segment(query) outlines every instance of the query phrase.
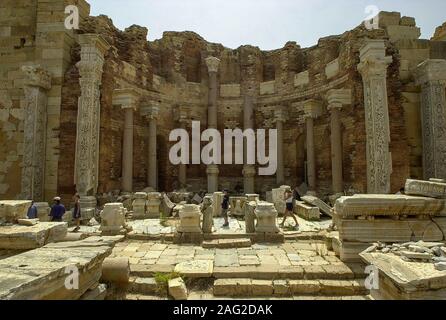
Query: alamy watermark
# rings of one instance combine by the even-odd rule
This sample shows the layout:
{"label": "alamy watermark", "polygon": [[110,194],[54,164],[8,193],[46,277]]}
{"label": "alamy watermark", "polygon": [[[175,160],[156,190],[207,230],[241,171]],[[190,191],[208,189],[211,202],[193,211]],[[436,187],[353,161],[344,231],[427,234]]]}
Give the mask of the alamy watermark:
{"label": "alamy watermark", "polygon": [[364,285],[367,290],[378,290],[379,288],[379,271],[377,267],[373,265],[366,266],[365,273],[369,275],[365,278]]}
{"label": "alamy watermark", "polygon": [[78,30],[79,28],[79,9],[77,6],[73,5],[69,5],[65,7],[65,14],[69,15],[65,18],[65,20],[64,24],[66,29],[71,30]]}
{"label": "alamy watermark", "polygon": [[[170,142],[178,142],[170,149],[169,156],[170,161],[173,165],[186,164],[192,164],[219,165],[221,164],[230,165],[234,164],[239,165],[246,164],[251,165],[258,164],[265,167],[259,167],[258,172],[259,176],[274,175],[277,170],[277,129],[268,129],[268,155],[266,154],[267,142],[266,129],[247,129],[243,131],[239,128],[233,129],[224,129],[223,144],[224,148],[222,154],[222,137],[220,133],[217,129],[206,129],[200,134],[201,130],[199,121],[192,121],[192,127],[191,138],[185,129],[175,129],[170,132],[169,139]],[[207,143],[200,152],[201,142],[209,142]]]}
{"label": "alamy watermark", "polygon": [[78,290],[79,288],[79,270],[77,266],[75,265],[70,265],[65,268],[65,274],[69,274],[68,275],[65,280],[64,284],[66,289],[69,290]]}

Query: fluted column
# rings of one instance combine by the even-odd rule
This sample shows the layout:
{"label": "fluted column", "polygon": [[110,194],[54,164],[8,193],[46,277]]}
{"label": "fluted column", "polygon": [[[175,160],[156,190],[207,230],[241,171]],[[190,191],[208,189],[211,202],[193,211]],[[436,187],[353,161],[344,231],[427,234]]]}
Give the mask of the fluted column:
{"label": "fluted column", "polygon": [[[218,121],[217,96],[218,91],[217,88],[217,76],[220,60],[215,57],[210,57],[206,59],[206,63],[208,68],[209,75],[208,112],[208,128],[217,129],[218,125]],[[219,170],[218,165],[214,164],[210,164],[207,168],[208,184],[208,193],[218,192],[218,180]]]}
{"label": "fluted column", "polygon": [[156,190],[157,190],[158,186],[158,179],[157,156],[157,121],[159,112],[159,108],[157,104],[149,106],[146,106],[141,109],[141,114],[147,118],[149,123],[148,134],[148,167],[147,182],[148,186]]}
{"label": "fluted column", "polygon": [[343,180],[343,169],[342,158],[343,154],[342,149],[342,138],[340,114],[343,105],[351,104],[351,90],[347,89],[341,89],[339,90],[333,89],[328,91],[327,97],[328,107],[331,119],[331,148],[332,170],[332,190],[333,194],[337,194],[342,193],[344,189]]}
{"label": "fluted column", "polygon": [[276,124],[277,136],[277,162],[276,183],[278,186],[283,185],[285,182],[284,170],[283,137],[283,126],[286,121],[286,113],[283,107],[279,106],[274,112],[274,120]]}
{"label": "fluted column", "polygon": [[81,95],[78,101],[77,131],[76,142],[75,175],[75,182],[78,193],[82,196],[96,194],[98,185],[99,151],[100,117],[100,98],[101,94],[100,89],[105,55],[110,46],[102,37],[96,34],[82,34],[78,37],[81,48],[81,60],[75,65],[79,68]]}
{"label": "fluted column", "polygon": [[386,194],[390,192],[390,178],[392,171],[392,165],[391,154],[389,149],[390,143],[390,133],[388,103],[387,88],[387,67],[392,61],[392,56],[386,56],[386,50],[384,40],[368,40],[360,50],[360,62],[358,69],[362,76],[363,80],[365,112],[365,119],[367,142],[367,192],[373,194]]}
{"label": "fluted column", "polygon": [[316,169],[315,158],[314,135],[314,119],[320,116],[322,107],[320,102],[315,100],[308,100],[304,102],[304,114],[306,125],[307,164],[308,187],[309,191],[314,193],[316,190]]}
{"label": "fluted column", "polygon": [[138,93],[132,89],[116,89],[113,94],[113,105],[120,106],[124,111],[124,128],[122,146],[122,175],[121,188],[123,192],[133,192],[133,164],[134,120],[134,112],[137,107]]}
{"label": "fluted column", "polygon": [[25,75],[24,89],[25,97],[24,142],[24,149],[21,188],[22,194],[22,198],[38,201],[44,201],[44,177],[46,153],[46,134],[47,112],[47,92],[51,87],[51,77],[49,73],[39,66],[25,66],[21,68]]}
{"label": "fluted column", "polygon": [[446,60],[438,59],[431,59],[425,61],[418,66],[415,73],[416,81],[421,87],[421,113],[423,144],[423,171],[425,179],[436,178],[446,179],[446,99],[445,95],[446,79]]}

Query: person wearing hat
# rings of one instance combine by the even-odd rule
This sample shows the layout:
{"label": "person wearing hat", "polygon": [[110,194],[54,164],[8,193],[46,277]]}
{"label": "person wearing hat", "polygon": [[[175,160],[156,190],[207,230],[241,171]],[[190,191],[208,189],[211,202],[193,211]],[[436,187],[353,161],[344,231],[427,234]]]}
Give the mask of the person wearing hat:
{"label": "person wearing hat", "polygon": [[61,199],[60,197],[56,197],[52,200],[54,200],[54,204],[51,209],[49,216],[51,217],[51,221],[54,222],[61,222],[64,214],[65,214],[66,210],[64,206],[61,203]]}

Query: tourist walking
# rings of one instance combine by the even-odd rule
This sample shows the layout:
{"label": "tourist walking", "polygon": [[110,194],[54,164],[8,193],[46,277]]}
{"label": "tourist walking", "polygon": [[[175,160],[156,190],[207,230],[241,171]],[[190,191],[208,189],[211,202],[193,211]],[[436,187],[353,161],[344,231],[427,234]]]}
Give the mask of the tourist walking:
{"label": "tourist walking", "polygon": [[60,197],[56,197],[52,200],[54,200],[54,203],[52,207],[49,215],[51,219],[52,222],[62,222],[62,219],[66,211],[65,207],[61,204],[61,199]]}
{"label": "tourist walking", "polygon": [[228,215],[229,205],[229,198],[228,191],[226,190],[224,190],[224,194],[222,204],[222,214],[224,218],[225,222],[224,221],[223,227],[228,227],[229,225]]}
{"label": "tourist walking", "polygon": [[292,217],[294,219],[295,223],[295,228],[298,229],[299,225],[296,217],[294,213],[294,203],[293,192],[289,189],[287,189],[284,194],[284,199],[286,203],[286,208],[281,226],[283,229],[286,220],[288,217]]}
{"label": "tourist walking", "polygon": [[80,230],[81,214],[80,202],[80,198],[79,194],[75,194],[74,198],[73,196],[74,201],[73,218],[74,221],[76,225],[75,230],[74,228],[73,232],[76,232]]}
{"label": "tourist walking", "polygon": [[34,201],[32,201],[31,205],[28,209],[27,214],[28,219],[37,219],[38,217],[38,213],[37,208]]}

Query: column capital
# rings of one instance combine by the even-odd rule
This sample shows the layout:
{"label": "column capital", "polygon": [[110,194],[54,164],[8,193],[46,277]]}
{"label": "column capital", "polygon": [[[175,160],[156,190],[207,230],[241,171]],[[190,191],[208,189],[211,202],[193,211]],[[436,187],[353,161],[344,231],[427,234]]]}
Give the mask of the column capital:
{"label": "column capital", "polygon": [[418,65],[414,71],[415,81],[418,85],[421,85],[429,82],[438,81],[446,81],[446,60],[440,59],[427,59]]}
{"label": "column capital", "polygon": [[307,118],[314,118],[314,119],[318,117],[322,114],[322,102],[314,99],[309,99],[311,100],[306,100],[303,105],[304,107],[304,117]]}
{"label": "column capital", "polygon": [[143,106],[140,108],[141,114],[144,118],[145,117],[150,120],[157,120],[159,115],[159,104],[157,103],[151,103],[151,105],[147,105]]}
{"label": "column capital", "polygon": [[25,76],[25,80],[24,82],[25,86],[38,87],[47,90],[51,89],[51,77],[50,73],[39,65],[29,65],[21,67],[21,69]]}
{"label": "column capital", "polygon": [[345,105],[350,105],[352,100],[351,93],[351,89],[332,89],[327,92],[326,99],[328,103],[328,110],[330,111],[334,109],[341,109]]}
{"label": "column capital", "polygon": [[115,89],[113,93],[112,104],[118,106],[119,106],[123,109],[125,109],[130,108],[136,110],[138,106],[139,99],[139,95],[137,91],[135,89],[131,88],[127,88],[123,89]]}
{"label": "column capital", "polygon": [[108,43],[101,35],[97,34],[79,34],[78,37],[78,42],[84,52],[82,53],[98,53],[102,55],[103,57],[110,47]]}
{"label": "column capital", "polygon": [[273,121],[275,122],[279,121],[284,122],[286,122],[288,118],[288,114],[285,108],[281,106],[279,106],[274,109],[274,117]]}
{"label": "column capital", "polygon": [[367,39],[365,43],[360,50],[360,62],[358,65],[358,70],[362,75],[363,77],[372,76],[387,76],[387,67],[394,59],[390,56],[386,56],[386,49],[385,45],[384,40],[375,40]]}
{"label": "column capital", "polygon": [[214,72],[218,72],[220,61],[220,59],[211,56],[205,59],[207,67],[208,67],[208,71],[209,73]]}

